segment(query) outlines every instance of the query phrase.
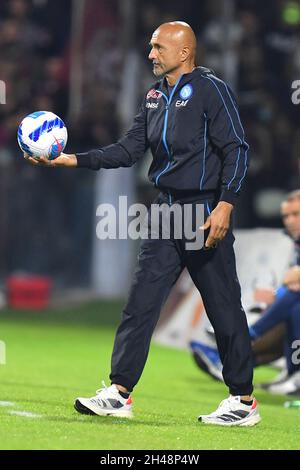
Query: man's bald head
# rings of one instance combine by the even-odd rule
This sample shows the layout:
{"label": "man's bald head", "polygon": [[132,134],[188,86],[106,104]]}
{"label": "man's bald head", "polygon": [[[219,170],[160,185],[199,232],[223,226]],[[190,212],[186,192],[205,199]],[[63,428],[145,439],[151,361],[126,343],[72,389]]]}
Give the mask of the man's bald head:
{"label": "man's bald head", "polygon": [[174,42],[180,47],[188,47],[193,55],[193,59],[195,57],[196,49],[196,38],[193,29],[187,23],[179,21],[170,22],[164,23],[158,27],[156,31],[154,32],[152,37],[162,36],[169,40]]}
{"label": "man's bald head", "polygon": [[179,21],[175,21],[173,22],[163,23],[153,33],[150,43],[152,49],[149,55],[149,59],[153,61],[155,75],[167,75],[179,69],[184,73],[191,71],[195,64],[196,48],[196,38],[193,30],[187,23]]}

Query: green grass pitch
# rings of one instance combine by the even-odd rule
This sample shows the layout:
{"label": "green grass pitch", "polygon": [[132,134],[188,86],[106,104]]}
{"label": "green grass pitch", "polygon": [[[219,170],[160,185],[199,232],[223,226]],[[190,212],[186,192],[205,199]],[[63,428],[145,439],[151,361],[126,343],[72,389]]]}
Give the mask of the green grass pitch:
{"label": "green grass pitch", "polygon": [[[102,302],[76,308],[35,313],[4,310],[0,311],[0,339],[6,343],[7,364],[0,367],[0,449],[103,449],[107,450],[142,449],[194,450],[203,449],[299,449],[300,411],[282,407],[286,397],[272,396],[258,390],[254,393],[259,401],[263,421],[255,428],[227,428],[203,425],[197,421],[198,414],[211,412],[227,394],[225,386],[214,381],[198,370],[189,353],[153,345],[142,377],[133,394],[135,416],[134,420],[80,415],[72,408],[75,396],[91,396],[100,385],[103,378],[109,386],[108,375],[116,321],[120,311],[120,304]],[[270,367],[257,370],[255,377],[256,382],[272,377],[275,373]],[[4,402],[12,402],[7,407]]]}

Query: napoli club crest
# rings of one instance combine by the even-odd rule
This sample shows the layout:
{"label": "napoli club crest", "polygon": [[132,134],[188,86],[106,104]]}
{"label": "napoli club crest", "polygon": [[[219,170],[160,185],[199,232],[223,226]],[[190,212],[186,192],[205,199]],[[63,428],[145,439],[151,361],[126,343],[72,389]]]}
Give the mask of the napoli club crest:
{"label": "napoli club crest", "polygon": [[193,92],[193,88],[191,84],[186,84],[181,90],[179,94],[181,99],[183,100],[187,100],[192,96]]}

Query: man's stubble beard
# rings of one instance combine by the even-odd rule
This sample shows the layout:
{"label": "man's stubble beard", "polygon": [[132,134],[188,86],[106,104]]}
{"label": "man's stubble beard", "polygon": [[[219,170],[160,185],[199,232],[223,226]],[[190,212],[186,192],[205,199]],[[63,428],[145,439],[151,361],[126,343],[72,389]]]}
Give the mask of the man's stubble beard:
{"label": "man's stubble beard", "polygon": [[167,70],[163,70],[160,66],[159,69],[162,72],[155,72],[155,68],[153,66],[153,74],[158,78],[163,78],[167,75],[170,74],[178,69],[178,65]]}

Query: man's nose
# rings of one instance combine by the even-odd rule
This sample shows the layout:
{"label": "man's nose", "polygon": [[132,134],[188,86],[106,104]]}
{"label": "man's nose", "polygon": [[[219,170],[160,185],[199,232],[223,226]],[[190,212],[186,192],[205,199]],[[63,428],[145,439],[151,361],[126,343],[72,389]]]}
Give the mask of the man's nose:
{"label": "man's nose", "polygon": [[154,60],[156,56],[155,57],[155,52],[154,48],[152,48],[148,56],[149,61],[150,60]]}

